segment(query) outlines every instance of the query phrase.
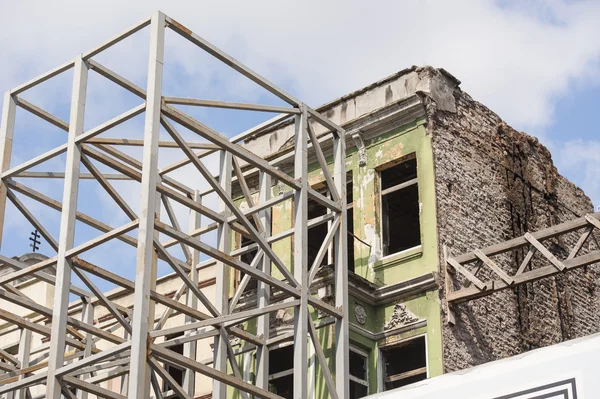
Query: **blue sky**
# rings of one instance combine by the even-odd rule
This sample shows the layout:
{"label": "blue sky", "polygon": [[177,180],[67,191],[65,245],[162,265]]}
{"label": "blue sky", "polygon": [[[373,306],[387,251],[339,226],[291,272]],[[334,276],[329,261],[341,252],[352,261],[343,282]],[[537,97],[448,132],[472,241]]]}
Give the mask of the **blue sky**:
{"label": "blue sky", "polygon": [[[596,204],[600,204],[600,185],[596,177],[600,171],[600,142],[596,118],[600,94],[599,33],[600,3],[592,1],[435,1],[431,0],[366,2],[360,1],[248,2],[140,1],[120,2],[109,0],[101,2],[62,1],[39,3],[34,9],[25,2],[1,2],[0,15],[10,15],[0,30],[0,91],[4,92],[88,50],[160,9],[302,100],[315,107],[407,67],[427,64],[447,69],[463,82],[461,87],[516,128],[537,136],[549,147],[560,172],[582,187]],[[207,56],[173,32],[167,32],[164,95],[274,104],[282,102]],[[136,97],[90,71],[85,126],[87,130],[141,103]],[[18,112],[12,165],[17,165],[29,153],[39,154],[65,142],[67,134],[23,111]],[[96,60],[140,85],[145,87],[148,31],[143,31],[98,56]],[[72,74],[67,72],[24,94],[24,98],[68,120]],[[80,185],[79,209],[116,228],[128,221],[97,184],[88,180]],[[271,116],[244,112],[186,109],[195,117],[230,137]],[[113,240],[106,248],[86,253],[86,258],[132,279],[136,249]],[[30,225],[9,205],[1,253],[12,256],[28,251]],[[61,182],[27,179],[22,182],[58,200],[63,199]],[[103,137],[142,137],[143,117],[137,117]],[[58,238],[58,213],[22,199]],[[135,204],[139,199],[139,187],[134,183],[115,183],[124,197]],[[195,186],[207,185],[192,168],[186,168],[173,175]],[[82,243],[100,234],[95,230],[78,223],[76,243]],[[33,170],[62,170],[64,155]],[[172,150],[161,152],[161,166],[184,157]],[[185,209],[175,206],[182,225],[188,224]],[[183,136],[199,143],[200,138],[180,127]],[[160,264],[159,275],[169,271],[168,266]],[[217,161],[213,157],[206,162],[213,170]],[[49,245],[43,243],[42,251],[52,255]],[[141,155],[141,150],[127,150],[133,155]]]}

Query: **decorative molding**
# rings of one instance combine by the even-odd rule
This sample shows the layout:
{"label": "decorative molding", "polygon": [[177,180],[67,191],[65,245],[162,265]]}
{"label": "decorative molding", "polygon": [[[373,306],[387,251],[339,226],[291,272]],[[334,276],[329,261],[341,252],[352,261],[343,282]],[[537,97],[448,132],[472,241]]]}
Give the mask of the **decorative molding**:
{"label": "decorative molding", "polygon": [[351,132],[346,133],[351,136],[357,149],[358,159],[358,163],[359,167],[364,167],[367,163],[367,159],[366,148],[361,131],[357,129]]}
{"label": "decorative molding", "polygon": [[427,320],[423,319],[407,325],[397,327],[390,330],[380,332],[376,333],[373,333],[362,327],[351,322],[350,321],[349,325],[350,330],[364,337],[373,341],[378,341],[382,339],[409,331],[419,329],[427,326]]}
{"label": "decorative molding", "polygon": [[399,303],[395,305],[391,318],[384,325],[383,329],[386,331],[405,326],[412,324],[418,321],[420,319],[407,309],[406,304]]}
{"label": "decorative molding", "polygon": [[366,322],[367,318],[367,314],[363,306],[357,303],[354,308],[354,312],[355,316],[356,319],[359,324],[364,325]]}
{"label": "decorative molding", "polygon": [[435,273],[427,273],[420,276],[394,284],[388,285],[378,288],[372,288],[372,285],[366,280],[356,275],[350,275],[349,282],[349,294],[354,297],[372,306],[378,306],[387,304],[398,301],[417,294],[428,291],[438,289],[438,284]]}

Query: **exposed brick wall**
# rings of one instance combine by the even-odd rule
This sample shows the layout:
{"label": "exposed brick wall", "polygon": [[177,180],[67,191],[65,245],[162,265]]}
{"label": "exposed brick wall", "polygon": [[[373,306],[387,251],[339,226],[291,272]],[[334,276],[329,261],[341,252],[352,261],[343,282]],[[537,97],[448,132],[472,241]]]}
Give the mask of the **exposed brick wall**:
{"label": "exposed brick wall", "polygon": [[[432,101],[428,107],[428,133],[432,135],[435,166],[438,228],[441,255],[444,243],[456,255],[509,239],[581,216],[592,211],[591,201],[582,191],[559,174],[553,164],[549,151],[534,138],[509,127],[498,116],[457,88],[454,93],[457,112],[438,111]],[[600,315],[599,296],[600,272],[597,267],[588,267],[455,306],[456,325],[452,326],[443,323],[443,338],[445,371],[449,372],[517,354],[527,350],[600,331]],[[505,268],[510,267],[514,273],[527,250],[498,259]],[[572,235],[554,244],[555,251],[567,254],[578,236]],[[539,265],[542,259],[536,255],[533,266]]]}

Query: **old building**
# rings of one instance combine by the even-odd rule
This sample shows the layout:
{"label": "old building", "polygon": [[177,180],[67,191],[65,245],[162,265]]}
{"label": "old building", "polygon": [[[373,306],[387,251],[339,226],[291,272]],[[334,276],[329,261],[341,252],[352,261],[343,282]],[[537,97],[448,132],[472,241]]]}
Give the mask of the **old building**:
{"label": "old building", "polygon": [[[534,138],[511,128],[497,115],[461,90],[459,81],[445,70],[428,67],[411,67],[329,103],[317,109],[347,131],[347,189],[350,329],[350,382],[352,399],[439,375],[599,331],[600,315],[598,290],[600,272],[596,264],[461,303],[447,303],[447,289],[465,284],[462,277],[446,272],[446,258],[572,220],[594,212],[589,197],[557,172],[548,150]],[[291,397],[293,377],[293,311],[280,310],[271,315],[272,343],[269,356],[270,389],[282,396]],[[308,265],[315,282],[313,295],[328,302],[332,295],[333,276],[328,265],[333,261],[333,251],[320,252],[321,244],[328,241],[328,208],[315,201],[309,201]],[[293,174],[294,124],[282,124],[245,141],[245,148],[270,161],[288,174]],[[293,202],[291,198],[275,206],[270,220],[273,236],[293,227]],[[237,302],[236,311],[255,307],[257,284],[236,271],[231,277],[231,287],[248,284]],[[256,245],[239,233],[232,233],[231,242],[244,262],[252,264]],[[309,147],[309,185],[327,196],[325,177]],[[317,331],[327,357],[335,331],[326,314],[315,312],[312,318],[325,325]],[[313,398],[327,398],[327,387],[316,359],[309,368]],[[245,381],[254,382],[254,355],[234,341]],[[125,334],[103,306],[95,306],[94,323],[119,335]],[[0,330],[0,348],[17,355],[19,335],[11,326]],[[209,265],[201,269],[199,286],[210,299],[214,298],[215,268]],[[273,248],[286,265],[292,266],[291,236],[274,243]],[[157,292],[179,299],[174,274],[157,280]],[[120,288],[105,295],[125,309],[133,304],[132,296]],[[210,397],[212,386],[208,378],[197,373],[195,385],[196,397]],[[199,341],[195,358],[210,364],[212,353],[211,341]],[[554,241],[552,251],[567,254],[577,237]],[[125,382],[119,377],[102,382],[104,387],[120,392]],[[250,172],[247,177],[252,194],[258,197],[258,177]],[[515,272],[528,251],[505,261]],[[165,328],[180,325],[184,316],[176,313],[164,323]],[[240,186],[234,186],[234,194],[241,208],[248,207]],[[183,382],[183,371],[168,365],[168,371],[176,381]],[[71,303],[71,317],[81,318],[82,302]],[[326,156],[331,156],[331,142],[323,138],[322,145]],[[490,274],[480,266],[471,271],[482,279]],[[272,196],[283,195],[286,189],[274,183]],[[248,332],[257,330],[254,321],[243,325]],[[547,261],[537,255],[527,267]],[[174,345],[170,349],[184,353],[184,345]],[[51,307],[52,296],[46,296],[45,305]],[[600,249],[593,242],[584,249]],[[169,383],[162,382],[164,391],[170,391]],[[101,340],[105,347],[113,345]]]}

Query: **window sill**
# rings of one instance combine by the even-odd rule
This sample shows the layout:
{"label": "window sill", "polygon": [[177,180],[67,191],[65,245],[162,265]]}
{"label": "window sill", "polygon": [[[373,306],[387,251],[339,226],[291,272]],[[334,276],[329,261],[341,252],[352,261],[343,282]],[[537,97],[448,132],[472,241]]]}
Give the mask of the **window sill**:
{"label": "window sill", "polygon": [[384,269],[385,268],[408,262],[421,257],[423,253],[422,244],[393,254],[387,255],[379,260],[374,265],[374,270]]}

